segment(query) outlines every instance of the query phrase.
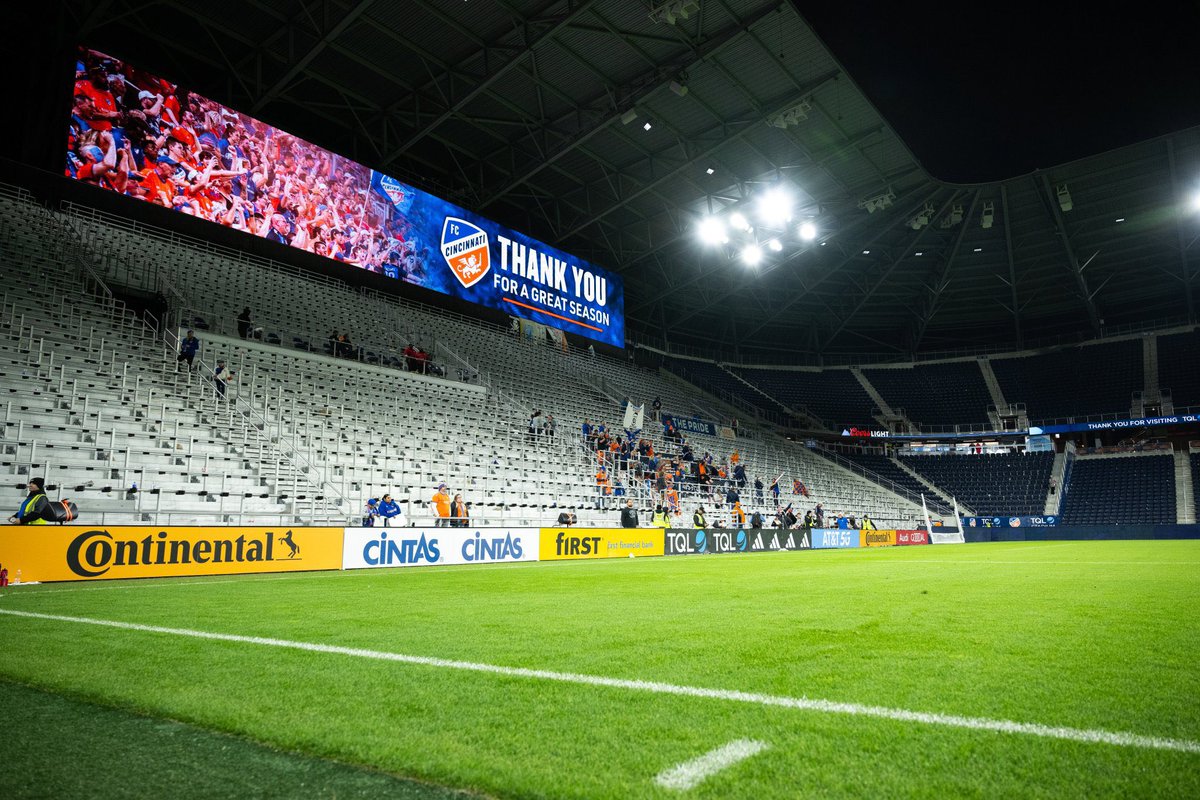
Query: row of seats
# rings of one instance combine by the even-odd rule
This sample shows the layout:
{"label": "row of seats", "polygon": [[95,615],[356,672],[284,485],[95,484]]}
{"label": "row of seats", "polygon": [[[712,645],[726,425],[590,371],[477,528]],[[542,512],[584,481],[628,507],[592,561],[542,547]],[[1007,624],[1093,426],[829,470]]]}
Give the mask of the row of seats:
{"label": "row of seats", "polygon": [[1174,460],[1170,453],[1158,455],[1110,457],[1080,457],[1075,460],[1060,517],[1063,524],[1172,524],[1176,522],[1176,501]]}
{"label": "row of seats", "polygon": [[977,514],[986,516],[1007,515],[1040,515],[1044,512],[1054,460],[1053,452],[1020,452],[1016,453],[915,455],[900,456],[901,461],[947,493],[957,498]]}

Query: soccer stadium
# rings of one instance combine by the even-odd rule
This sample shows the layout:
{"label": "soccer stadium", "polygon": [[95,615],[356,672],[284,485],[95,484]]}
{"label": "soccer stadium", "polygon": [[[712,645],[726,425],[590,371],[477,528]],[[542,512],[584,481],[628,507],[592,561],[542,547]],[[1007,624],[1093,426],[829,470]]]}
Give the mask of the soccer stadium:
{"label": "soccer stadium", "polygon": [[1200,319],[1200,101],[1194,81],[1196,9],[978,9],[739,0],[209,0],[205,3],[80,0],[20,12],[9,36],[35,49],[12,61],[9,99],[25,101],[0,160],[0,385],[5,409],[0,478],[0,798],[401,798],[1200,797]]}

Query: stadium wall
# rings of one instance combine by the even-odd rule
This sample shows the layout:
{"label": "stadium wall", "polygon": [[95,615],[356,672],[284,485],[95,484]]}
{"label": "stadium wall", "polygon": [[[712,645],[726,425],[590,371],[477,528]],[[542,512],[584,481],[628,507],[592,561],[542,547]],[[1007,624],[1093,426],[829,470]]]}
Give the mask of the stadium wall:
{"label": "stadium wall", "polygon": [[1161,525],[1060,526],[1035,528],[965,528],[964,534],[966,543],[1032,541],[1140,540],[1181,539],[1200,539],[1200,524],[1163,524]]}

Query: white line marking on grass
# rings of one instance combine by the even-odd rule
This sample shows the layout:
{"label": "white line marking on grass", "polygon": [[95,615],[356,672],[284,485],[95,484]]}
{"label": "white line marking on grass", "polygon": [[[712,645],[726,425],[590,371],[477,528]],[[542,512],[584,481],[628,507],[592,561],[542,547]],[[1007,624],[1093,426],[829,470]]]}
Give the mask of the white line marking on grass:
{"label": "white line marking on grass", "polygon": [[753,756],[769,747],[766,743],[751,740],[742,739],[733,741],[691,760],[678,764],[656,776],[654,782],[661,787],[671,790],[682,791],[691,789],[718,772]]}
{"label": "white line marking on grass", "polygon": [[898,709],[853,703],[679,685],[661,682],[613,678],[583,674],[498,665],[263,637],[239,635],[7,609],[0,609],[0,615],[89,625],[210,640],[249,644],[441,668],[557,682],[726,701],[843,715],[860,716],[941,726],[1146,749],[1168,750],[1200,754],[1200,742],[1094,729],[1085,729]]}

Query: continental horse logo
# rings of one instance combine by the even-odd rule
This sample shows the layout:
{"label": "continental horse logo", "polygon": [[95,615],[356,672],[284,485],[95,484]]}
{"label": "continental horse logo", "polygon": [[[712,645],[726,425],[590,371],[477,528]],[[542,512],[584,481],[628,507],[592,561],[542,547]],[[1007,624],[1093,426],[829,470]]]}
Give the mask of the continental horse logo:
{"label": "continental horse logo", "polygon": [[441,243],[442,255],[452,272],[464,288],[469,288],[481,280],[490,269],[489,244],[487,233],[476,225],[459,218],[447,217],[444,222]]}
{"label": "continental horse logo", "polygon": [[292,531],[288,530],[286,534],[280,537],[280,542],[286,545],[289,549],[288,559],[296,558],[300,553],[300,547],[292,540]]}

